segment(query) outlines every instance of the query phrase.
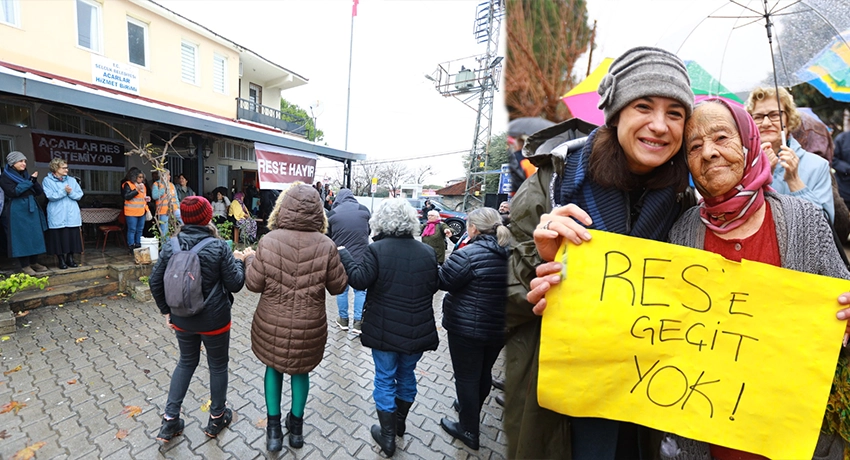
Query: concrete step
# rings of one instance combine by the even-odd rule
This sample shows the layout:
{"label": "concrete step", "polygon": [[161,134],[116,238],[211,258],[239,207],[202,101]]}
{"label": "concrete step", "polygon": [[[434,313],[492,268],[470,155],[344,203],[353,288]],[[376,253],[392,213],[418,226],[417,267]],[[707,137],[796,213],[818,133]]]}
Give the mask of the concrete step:
{"label": "concrete step", "polygon": [[[95,266],[83,266],[76,268],[69,268],[64,270],[60,270],[52,267],[48,272],[37,273],[37,277],[47,276],[50,288],[74,283],[86,280],[101,279],[110,275],[109,266],[104,264]],[[22,291],[35,290],[39,289],[34,286],[25,289]]]}
{"label": "concrete step", "polygon": [[110,295],[119,292],[119,281],[113,277],[108,278],[104,275],[98,278],[79,281],[58,285],[51,277],[51,285],[45,290],[25,290],[14,295],[9,301],[9,305],[13,313],[49,305],[57,305],[77,300],[81,300],[99,296]]}
{"label": "concrete step", "polygon": [[149,286],[148,284],[137,281],[131,281],[128,285],[129,289],[128,290],[131,296],[136,300],[142,302],[146,302],[152,300],[152,297]]}

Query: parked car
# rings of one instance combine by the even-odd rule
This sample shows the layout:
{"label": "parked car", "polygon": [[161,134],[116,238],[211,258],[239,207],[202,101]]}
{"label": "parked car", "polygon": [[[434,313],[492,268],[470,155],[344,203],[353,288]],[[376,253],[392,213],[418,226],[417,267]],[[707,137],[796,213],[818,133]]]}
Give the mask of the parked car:
{"label": "parked car", "polygon": [[418,199],[407,199],[410,203],[417,211],[420,222],[424,224],[427,220],[427,216],[423,216],[421,211],[425,200],[429,200],[435,206],[435,210],[439,212],[442,220],[448,225],[452,232],[451,241],[456,243],[460,237],[466,230],[467,214],[462,212],[455,211],[441,202],[432,198],[423,197]]}

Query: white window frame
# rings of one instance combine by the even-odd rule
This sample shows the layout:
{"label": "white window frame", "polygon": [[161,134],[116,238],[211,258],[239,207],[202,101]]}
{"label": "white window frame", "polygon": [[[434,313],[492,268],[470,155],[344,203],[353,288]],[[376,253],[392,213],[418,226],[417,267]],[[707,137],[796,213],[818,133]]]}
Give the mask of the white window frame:
{"label": "white window frame", "polygon": [[[180,59],[181,57],[180,66],[181,81],[195,85],[200,86],[200,76],[199,45],[190,41],[183,39],[181,42]],[[186,46],[192,48],[194,53],[194,61],[193,74],[194,80],[188,80],[184,72],[184,56],[183,51]]]}
{"label": "white window frame", "polygon": [[[228,91],[228,79],[227,77],[228,61],[227,57],[217,53],[213,53],[213,75],[212,80],[214,92],[227,95]],[[217,82],[219,79],[219,71],[220,73],[221,88],[217,87]]]}
{"label": "white window frame", "polygon": [[[0,0],[0,13],[0,23],[20,28],[21,27],[20,18],[20,0]],[[7,16],[11,16],[11,22],[5,20]]]}
{"label": "white window frame", "polygon": [[0,142],[8,142],[8,143],[10,147],[10,151],[14,151],[15,149],[15,138],[12,136],[0,135]]}
{"label": "white window frame", "polygon": [[130,60],[130,55],[129,30],[127,35],[128,45],[128,62],[134,65],[144,68],[150,68],[150,54],[149,25],[146,23],[127,15],[127,23],[140,27],[143,31],[144,59],[145,64],[141,65]]}
{"label": "white window frame", "polygon": [[[90,0],[76,0],[75,3],[76,15],[75,19],[76,19],[75,25],[77,38],[76,43],[78,47],[100,54],[102,54],[103,36],[103,24],[102,5],[98,2]],[[92,7],[95,14],[96,30],[94,36],[92,38],[95,42],[94,47],[90,48],[80,44],[80,40],[79,19],[80,11],[78,7],[80,2]]]}

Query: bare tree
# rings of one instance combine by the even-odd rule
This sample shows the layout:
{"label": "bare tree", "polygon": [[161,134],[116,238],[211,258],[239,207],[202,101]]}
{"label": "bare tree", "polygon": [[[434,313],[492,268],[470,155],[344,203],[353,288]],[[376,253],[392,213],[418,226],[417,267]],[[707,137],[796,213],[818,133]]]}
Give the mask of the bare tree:
{"label": "bare tree", "polygon": [[389,188],[390,196],[394,197],[398,196],[402,183],[410,178],[411,174],[408,167],[404,164],[399,162],[391,162],[378,165],[380,166],[378,174],[379,181]]}
{"label": "bare tree", "polygon": [[378,177],[379,164],[363,162],[361,163],[355,163],[353,170],[352,181],[353,192],[357,196],[371,196],[371,179],[374,177]]}
{"label": "bare tree", "polygon": [[432,165],[425,166],[416,167],[411,174],[411,180],[416,184],[421,185],[425,184],[426,179],[431,176],[435,174]]}
{"label": "bare tree", "polygon": [[510,118],[543,116],[552,121],[559,122],[568,118],[569,112],[561,98],[574,84],[572,76],[575,63],[579,56],[587,50],[592,32],[588,25],[586,0],[507,0],[507,51],[505,71],[505,101]]}

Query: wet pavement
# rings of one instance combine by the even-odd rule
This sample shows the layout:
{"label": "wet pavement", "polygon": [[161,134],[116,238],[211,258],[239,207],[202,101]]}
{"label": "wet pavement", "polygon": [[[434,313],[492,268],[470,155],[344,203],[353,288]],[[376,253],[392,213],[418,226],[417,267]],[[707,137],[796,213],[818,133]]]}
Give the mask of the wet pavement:
{"label": "wet pavement", "polygon": [[[383,458],[368,429],[377,422],[372,393],[374,371],[370,353],[351,332],[344,332],[331,325],[324,361],[310,375],[310,390],[304,421],[304,447],[292,450],[285,441],[283,452],[272,455],[265,450],[265,408],[263,384],[264,367],[250,350],[250,323],[259,295],[244,290],[237,294],[233,309],[228,406],[234,410],[234,422],[214,440],[202,433],[209,415],[203,407],[209,398],[207,366],[203,357],[183,405],[184,434],[165,445],[155,439],[159,429],[171,375],[177,359],[176,341],[152,302],[138,302],[126,295],[86,299],[54,307],[42,307],[17,320],[18,332],[0,337],[0,413],[0,438],[0,459],[10,459],[25,449],[35,449],[35,459],[96,458],[123,459],[212,459],[295,458],[312,459]],[[504,459],[507,442],[502,427],[502,411],[494,399],[499,390],[493,390],[482,411],[481,449],[474,452],[442,431],[438,423],[442,416],[458,417],[451,408],[455,393],[445,332],[439,326],[442,295],[440,291],[433,300],[441,342],[438,351],[425,353],[417,368],[419,393],[409,415],[407,434],[398,440],[397,459]],[[327,296],[327,313],[331,323],[337,316],[334,296]],[[503,377],[504,362],[501,356],[494,369],[494,376]],[[283,401],[285,409],[290,394],[285,376]]]}

